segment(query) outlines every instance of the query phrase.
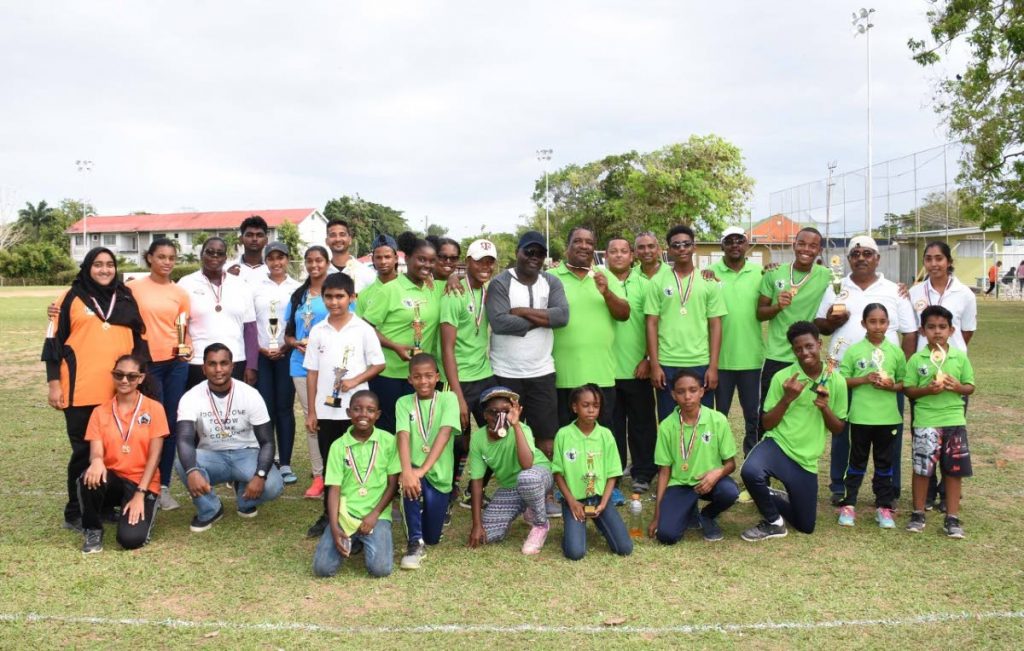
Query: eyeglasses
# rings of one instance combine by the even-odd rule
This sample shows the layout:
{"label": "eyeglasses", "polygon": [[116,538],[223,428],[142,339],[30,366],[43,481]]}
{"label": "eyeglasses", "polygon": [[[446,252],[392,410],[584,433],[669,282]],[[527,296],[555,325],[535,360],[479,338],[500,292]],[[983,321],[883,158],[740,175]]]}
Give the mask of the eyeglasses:
{"label": "eyeglasses", "polygon": [[213,258],[226,257],[226,250],[208,250],[204,252],[203,251],[203,255]]}
{"label": "eyeglasses", "polygon": [[523,253],[526,257],[533,258],[545,258],[546,252],[541,248],[537,247],[535,248],[531,248],[523,249]]}
{"label": "eyeglasses", "polygon": [[127,373],[115,370],[111,372],[112,376],[115,381],[120,382],[126,379],[130,382],[135,382],[139,380],[144,376],[140,373]]}
{"label": "eyeglasses", "polygon": [[449,263],[456,262],[459,260],[458,256],[442,256],[438,255],[438,260]]}
{"label": "eyeglasses", "polygon": [[694,247],[694,241],[675,241],[668,244],[671,249],[689,249]]}
{"label": "eyeglasses", "polygon": [[874,258],[875,252],[869,249],[855,249],[848,254],[849,259],[869,259]]}

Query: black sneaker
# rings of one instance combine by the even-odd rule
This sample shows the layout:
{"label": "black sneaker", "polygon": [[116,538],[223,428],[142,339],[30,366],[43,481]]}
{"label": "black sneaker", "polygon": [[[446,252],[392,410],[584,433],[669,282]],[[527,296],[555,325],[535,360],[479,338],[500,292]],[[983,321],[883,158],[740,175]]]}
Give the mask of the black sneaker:
{"label": "black sneaker", "polygon": [[925,529],[926,523],[925,513],[921,511],[914,511],[911,515],[910,519],[906,527],[906,531],[913,533],[920,533]]}
{"label": "black sneaker", "polygon": [[423,540],[410,541],[407,546],[407,551],[401,560],[400,565],[400,569],[410,569],[414,570],[420,568],[422,559],[426,554],[426,546]]}
{"label": "black sneaker", "polygon": [[62,528],[66,530],[72,531],[80,534],[84,533],[84,529],[82,523],[82,519],[79,517],[72,520],[65,520],[62,524]]}
{"label": "black sneaker", "polygon": [[830,500],[831,506],[836,507],[840,506],[845,497],[845,493],[832,493]]}
{"label": "black sneaker", "polygon": [[716,519],[702,517],[701,519],[703,526],[703,536],[705,541],[713,542],[722,540],[724,535]]}
{"label": "black sneaker", "polygon": [[308,538],[321,538],[329,523],[326,515],[321,515],[315,523],[307,529],[306,536]]}
{"label": "black sneaker", "polygon": [[937,510],[943,513],[947,513],[947,506],[945,498],[940,498],[937,505]]}
{"label": "black sneaker", "polygon": [[98,553],[103,551],[103,545],[102,541],[103,537],[103,529],[88,529],[84,531],[84,540],[82,548],[82,554],[89,554]]}
{"label": "black sneaker", "polygon": [[[471,509],[472,507],[472,500],[471,491],[467,489],[464,493],[462,498],[459,504],[462,508]],[[490,502],[489,498],[486,493],[484,493],[482,503],[482,508],[486,508]]]}
{"label": "black sneaker", "polygon": [[221,519],[224,515],[223,503],[217,513],[208,520],[200,520],[198,515],[193,517],[190,526],[190,531],[196,533],[205,531],[211,528],[214,523]]}
{"label": "black sneaker", "polygon": [[633,492],[640,494],[647,493],[650,489],[650,483],[647,481],[636,479],[634,479],[631,484],[631,488]]}
{"label": "black sneaker", "polygon": [[773,525],[764,519],[755,526],[745,531],[740,535],[742,539],[749,542],[756,542],[773,538],[778,538],[785,537],[788,533],[787,529],[784,523],[780,525]]}
{"label": "black sneaker", "polygon": [[443,522],[443,527],[447,527],[451,524],[454,502],[450,501],[449,502],[446,508],[446,511]]}
{"label": "black sneaker", "polygon": [[960,539],[964,538],[964,532],[959,518],[955,516],[949,516],[947,515],[944,521],[943,531],[944,531],[948,538]]}

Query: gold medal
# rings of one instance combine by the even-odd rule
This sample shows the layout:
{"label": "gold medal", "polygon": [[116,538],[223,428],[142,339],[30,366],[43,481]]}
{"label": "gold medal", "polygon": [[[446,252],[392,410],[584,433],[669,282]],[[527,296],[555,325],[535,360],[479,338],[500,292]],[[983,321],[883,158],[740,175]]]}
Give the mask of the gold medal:
{"label": "gold medal", "polygon": [[122,445],[121,450],[123,454],[129,454],[131,450],[130,446],[128,445]]}
{"label": "gold medal", "polygon": [[110,326],[109,322],[104,321],[101,326],[104,331],[109,330],[111,326]]}
{"label": "gold medal", "polygon": [[800,288],[795,286],[790,288],[790,291],[791,297],[795,297],[798,293],[799,289]]}
{"label": "gold medal", "polygon": [[425,445],[421,447],[422,452],[425,453],[429,453],[430,449],[430,447],[426,445]]}
{"label": "gold medal", "polygon": [[359,496],[365,497],[368,493],[368,490],[364,487],[362,487],[357,490]]}
{"label": "gold medal", "polygon": [[688,471],[689,467],[689,464],[687,463],[683,463],[682,465],[682,469],[684,472]]}
{"label": "gold medal", "polygon": [[680,315],[685,316],[688,314],[688,311],[686,307],[681,307],[679,313],[680,311]]}

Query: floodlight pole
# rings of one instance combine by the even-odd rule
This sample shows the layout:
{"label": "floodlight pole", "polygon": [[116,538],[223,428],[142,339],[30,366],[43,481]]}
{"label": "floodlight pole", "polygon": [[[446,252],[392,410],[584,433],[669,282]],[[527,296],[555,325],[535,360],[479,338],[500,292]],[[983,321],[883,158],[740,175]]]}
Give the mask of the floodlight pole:
{"label": "floodlight pole", "polygon": [[544,178],[545,186],[544,195],[545,217],[545,246],[550,257],[550,222],[549,211],[548,188],[548,164],[552,157],[553,149],[540,149],[536,150],[537,160],[543,163],[544,167]]}
{"label": "floodlight pole", "polygon": [[860,34],[864,34],[866,38],[866,63],[867,85],[867,155],[866,188],[867,192],[866,201],[866,226],[867,234],[871,236],[872,228],[872,131],[871,108],[871,65],[870,30],[875,25],[871,22],[874,9],[863,8],[854,13],[852,23],[854,30],[854,37]]}
{"label": "floodlight pole", "polygon": [[[83,243],[86,253],[89,249],[87,223],[87,217],[86,200],[83,195],[81,203],[83,214],[82,220],[83,224]],[[77,171],[80,173],[88,173],[92,171],[93,165],[93,161],[83,159],[79,159],[75,161]],[[83,177],[83,190],[88,177]]]}

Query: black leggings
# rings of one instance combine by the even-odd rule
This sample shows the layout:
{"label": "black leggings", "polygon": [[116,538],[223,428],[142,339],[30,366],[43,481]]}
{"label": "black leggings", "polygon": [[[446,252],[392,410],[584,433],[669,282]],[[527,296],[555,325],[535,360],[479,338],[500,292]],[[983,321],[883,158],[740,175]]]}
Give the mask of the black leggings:
{"label": "black leggings", "polygon": [[124,512],[124,507],[135,495],[138,485],[108,470],[107,481],[94,488],[87,488],[84,483],[84,473],[77,482],[78,495],[82,510],[82,523],[84,529],[102,529],[102,520],[101,513],[107,508],[120,505],[122,511],[117,527],[116,539],[123,549],[129,550],[140,548],[149,541],[155,519],[157,494],[147,491],[144,500],[144,517],[134,525],[129,524],[128,517]]}
{"label": "black leggings", "polygon": [[82,511],[79,503],[77,487],[79,478],[89,466],[90,443],[84,439],[88,423],[95,405],[67,407],[63,410],[71,452],[67,467],[67,484],[68,500],[64,509],[64,517],[66,522],[72,522],[82,517]]}
{"label": "black leggings", "polygon": [[[323,477],[327,478],[328,458],[330,449],[333,443],[344,435],[351,425],[351,420],[340,420],[318,419],[318,425],[317,438],[318,446],[323,462],[324,472]],[[324,515],[327,515],[327,503],[328,491],[326,487],[323,493]],[[315,410],[315,405],[310,405],[310,410]]]}
{"label": "black leggings", "polygon": [[896,435],[897,425],[870,425],[850,424],[850,453],[844,482],[845,486],[845,496],[840,506],[855,506],[866,471],[869,455],[873,458],[874,470],[872,485],[875,497],[875,505],[879,507],[892,508],[895,502],[895,489],[893,483],[893,449],[897,439]]}

